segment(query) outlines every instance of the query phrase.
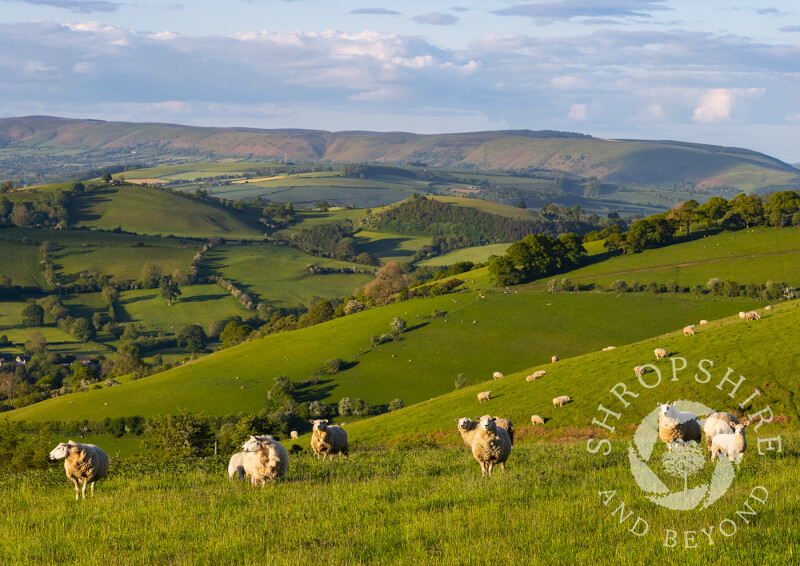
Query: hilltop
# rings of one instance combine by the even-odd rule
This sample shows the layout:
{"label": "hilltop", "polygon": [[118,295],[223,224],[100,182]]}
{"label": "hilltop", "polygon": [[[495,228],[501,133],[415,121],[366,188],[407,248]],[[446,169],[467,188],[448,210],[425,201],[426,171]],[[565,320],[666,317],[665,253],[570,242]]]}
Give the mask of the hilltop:
{"label": "hilltop", "polygon": [[798,169],[769,156],[745,149],[670,141],[622,140],[600,139],[577,133],[519,130],[422,135],[403,132],[330,132],[318,130],[191,127],[171,124],[113,122],[34,116],[0,119],[0,177],[20,178],[58,169],[63,175],[100,167],[137,163],[152,165],[202,160],[234,159],[340,163],[423,163],[429,166],[475,169],[502,169],[559,171],[587,178],[596,177],[605,182],[676,187],[690,186],[713,191],[723,188],[743,191],[798,184]]}

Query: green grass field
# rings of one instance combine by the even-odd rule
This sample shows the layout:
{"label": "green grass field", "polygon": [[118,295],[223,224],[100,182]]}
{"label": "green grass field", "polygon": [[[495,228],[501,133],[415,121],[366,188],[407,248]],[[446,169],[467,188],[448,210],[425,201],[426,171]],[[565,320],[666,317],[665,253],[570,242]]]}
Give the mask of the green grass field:
{"label": "green grass field", "polygon": [[6,240],[1,242],[3,257],[3,261],[0,267],[0,275],[10,277],[12,285],[27,287],[45,287],[46,283],[42,274],[38,246],[28,245]]}
{"label": "green grass field", "polygon": [[418,262],[417,265],[426,266],[448,266],[461,261],[470,261],[476,264],[486,261],[493,255],[500,255],[504,254],[510,244],[505,243],[499,244],[492,244],[467,248],[458,250]]}
{"label": "green grass field", "polygon": [[395,261],[406,262],[410,261],[416,251],[432,243],[432,238],[402,235],[365,230],[361,230],[355,234],[358,250],[367,252],[372,256],[380,259],[384,262]]}

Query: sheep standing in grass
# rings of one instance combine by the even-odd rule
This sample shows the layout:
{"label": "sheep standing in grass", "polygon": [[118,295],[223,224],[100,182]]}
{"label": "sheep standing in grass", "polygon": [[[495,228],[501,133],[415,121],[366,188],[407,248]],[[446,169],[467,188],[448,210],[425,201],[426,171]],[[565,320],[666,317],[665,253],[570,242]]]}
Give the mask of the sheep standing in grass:
{"label": "sheep standing in grass", "polygon": [[327,456],[332,460],[335,454],[349,455],[349,448],[347,434],[344,429],[339,426],[333,425],[328,425],[327,419],[317,419],[309,421],[313,426],[311,441],[311,447],[315,455],[319,459],[321,455],[324,460]]}
{"label": "sheep standing in grass", "polygon": [[290,438],[293,439],[298,439],[299,437],[299,433],[295,430],[294,430],[290,432]]}
{"label": "sheep standing in grass", "polygon": [[745,434],[745,428],[750,424],[750,420],[743,423],[734,425],[734,433],[730,434],[719,434],[713,437],[711,448],[711,460],[715,461],[720,452],[725,453],[731,462],[737,461],[741,463],[747,446]]}
{"label": "sheep standing in grass", "polygon": [[485,391],[477,394],[477,398],[480,404],[480,402],[491,400],[490,399],[490,397],[492,392],[490,391]]}
{"label": "sheep standing in grass", "polygon": [[654,350],[654,354],[657,360],[659,360],[670,355],[669,354],[665,349],[662,348],[658,348]]}
{"label": "sheep standing in grass", "polygon": [[245,455],[242,451],[233,455],[230,460],[228,466],[228,471],[229,479],[233,479],[234,475],[237,475],[239,480],[243,480],[245,478],[244,459]]}
{"label": "sheep standing in grass", "polygon": [[555,355],[551,357],[551,362],[554,363],[559,361],[559,357],[556,355]]}
{"label": "sheep standing in grass", "polygon": [[750,311],[745,314],[745,320],[750,321],[754,320],[758,320],[761,318],[759,314],[760,313],[758,313],[754,311]]}
{"label": "sheep standing in grass", "polygon": [[742,311],[741,310],[738,314],[739,318],[744,319],[746,317],[746,313]]}
{"label": "sheep standing in grass", "polygon": [[533,381],[545,375],[545,370],[539,370],[526,377],[526,381]]}
{"label": "sheep standing in grass", "polygon": [[633,368],[636,376],[638,377],[643,374],[647,372],[647,368],[643,366],[636,366]]}
{"label": "sheep standing in grass", "polygon": [[505,430],[508,434],[513,447],[515,433],[515,429],[512,422],[508,419],[494,416],[496,426]]}
{"label": "sheep standing in grass", "polygon": [[544,419],[539,415],[532,415],[531,417],[531,421],[533,425],[542,424],[544,424]]}
{"label": "sheep standing in grass", "polygon": [[769,305],[767,306],[765,306],[764,309],[766,311],[771,311],[773,308],[773,306]]}
{"label": "sheep standing in grass", "polygon": [[[95,482],[107,476],[109,469],[109,458],[103,450],[93,444],[81,444],[70,440],[66,443],[60,443],[49,454],[50,459],[65,459],[64,466],[67,477],[73,482],[77,501],[80,493],[85,500],[86,485],[91,483],[91,497],[94,495]],[[79,481],[84,484],[79,490]]]}
{"label": "sheep standing in grass", "polygon": [[484,416],[478,424],[474,437],[472,447],[473,456],[481,466],[482,476],[491,476],[494,467],[499,464],[505,471],[505,464],[511,452],[512,446],[508,433],[503,429],[497,426],[494,417]]}
{"label": "sheep standing in grass", "polygon": [[715,413],[708,416],[703,425],[703,429],[706,435],[706,446],[708,451],[711,452],[712,441],[715,436],[719,434],[732,434],[734,431],[734,426],[739,423],[738,419],[731,413]]}
{"label": "sheep standing in grass", "polygon": [[571,400],[570,397],[565,395],[566,396],[560,396],[553,399],[553,405],[559,407],[563,406],[565,404]]}
{"label": "sheep standing in grass", "polygon": [[701,325],[705,325],[708,324],[708,320],[702,319],[704,320],[700,320],[699,324]]}
{"label": "sheep standing in grass", "polygon": [[243,467],[246,475],[251,478],[251,485],[263,485],[267,480],[275,481],[284,477],[288,469],[288,455],[286,449],[270,436],[253,436],[243,443],[242,450],[244,454],[243,461]]}
{"label": "sheep standing in grass", "polygon": [[696,325],[690,325],[683,328],[683,332],[684,336],[693,335],[695,335],[695,331]]}
{"label": "sheep standing in grass", "polygon": [[501,372],[497,371],[496,370],[493,374],[493,379],[500,379],[504,377],[504,376]]}
{"label": "sheep standing in grass", "polygon": [[477,428],[478,423],[466,417],[456,419],[458,430],[465,444],[470,448],[471,448]]}
{"label": "sheep standing in grass", "polygon": [[658,426],[659,438],[666,443],[671,450],[671,443],[677,440],[682,440],[684,443],[692,441],[700,443],[701,439],[701,427],[698,418],[694,413],[688,412],[682,412],[675,409],[674,404],[665,404],[657,403],[660,408]]}
{"label": "sheep standing in grass", "polygon": [[614,346],[603,347],[602,351],[608,351],[616,349],[616,347]]}

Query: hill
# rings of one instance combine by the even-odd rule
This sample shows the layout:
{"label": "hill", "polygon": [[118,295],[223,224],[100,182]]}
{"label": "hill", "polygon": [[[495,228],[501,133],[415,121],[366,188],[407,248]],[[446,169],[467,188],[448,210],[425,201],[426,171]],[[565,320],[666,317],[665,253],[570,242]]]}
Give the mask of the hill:
{"label": "hill", "polygon": [[797,185],[798,171],[792,166],[765,155],[744,149],[667,141],[609,140],[562,132],[503,131],[424,135],[399,132],[330,132],[314,130],[262,130],[243,128],[207,128],[165,124],[142,124],[34,116],[0,120],[0,177],[16,178],[46,174],[45,156],[64,171],[76,171],[128,163],[160,164],[224,158],[343,163],[424,163],[430,166],[491,169],[555,170],[606,181],[677,187],[688,185],[710,190],[725,187],[746,191],[773,186]]}

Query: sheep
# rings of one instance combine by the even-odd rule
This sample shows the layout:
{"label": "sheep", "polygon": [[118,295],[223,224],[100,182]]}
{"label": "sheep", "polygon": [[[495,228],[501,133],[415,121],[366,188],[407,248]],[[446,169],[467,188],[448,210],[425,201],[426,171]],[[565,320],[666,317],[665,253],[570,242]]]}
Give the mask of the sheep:
{"label": "sheep", "polygon": [[571,400],[569,396],[563,395],[565,396],[560,396],[553,399],[553,405],[556,406],[560,407],[562,406]]}
{"label": "sheep", "polygon": [[290,438],[293,439],[298,439],[299,437],[299,433],[295,430],[294,430],[290,432]]}
{"label": "sheep", "polygon": [[683,332],[684,336],[693,335],[695,335],[695,331],[696,325],[690,325],[683,328]]}
{"label": "sheep", "polygon": [[745,320],[749,321],[754,320],[758,320],[761,318],[759,314],[760,313],[758,313],[754,311],[750,311],[745,314]]}
{"label": "sheep", "polygon": [[497,371],[496,370],[493,374],[493,379],[495,379],[495,380],[503,378],[504,376],[501,372]]}
{"label": "sheep", "polygon": [[[94,496],[95,482],[106,477],[109,470],[109,458],[103,450],[93,444],[81,444],[70,440],[66,443],[59,443],[49,454],[50,460],[65,459],[64,466],[67,477],[73,482],[75,488],[76,502],[79,498],[79,491],[85,501],[85,493],[87,484],[91,484],[91,497]],[[84,485],[79,489],[80,480]]]}
{"label": "sheep", "polygon": [[241,447],[244,454],[243,465],[245,473],[250,479],[253,486],[264,484],[266,480],[275,481],[285,477],[289,465],[288,454],[285,448],[270,436],[251,436],[249,440],[245,441]]}
{"label": "sheep", "polygon": [[699,444],[701,440],[701,428],[700,423],[696,415],[690,412],[682,412],[675,409],[674,404],[666,403],[667,404],[656,403],[660,408],[658,427],[659,438],[667,444],[671,451],[671,443],[679,439],[685,442],[695,441]]}
{"label": "sheep", "polygon": [[746,315],[746,313],[742,311],[741,310],[738,314],[738,315],[740,319],[744,319]]}
{"label": "sheep", "polygon": [[745,432],[745,428],[750,424],[750,420],[743,423],[734,425],[734,433],[730,434],[719,434],[713,437],[711,448],[711,460],[715,461],[720,452],[725,453],[731,462],[737,461],[741,463],[747,447]]}
{"label": "sheep", "polygon": [[339,426],[333,425],[328,425],[328,419],[317,419],[308,421],[313,425],[311,441],[311,447],[316,457],[325,459],[327,455],[332,460],[335,454],[349,455],[349,448],[347,434],[344,429]]}
{"label": "sheep", "polygon": [[506,431],[509,437],[510,441],[513,447],[515,433],[515,429],[512,422],[508,419],[498,417],[494,416],[495,424],[500,428]]}
{"label": "sheep", "polygon": [[708,320],[703,319],[699,321],[700,326],[701,325],[705,325],[708,324]]}
{"label": "sheep", "polygon": [[553,355],[555,356],[552,356],[551,361],[553,363],[555,363],[559,361],[559,357],[557,355]]}
{"label": "sheep", "polygon": [[703,425],[703,429],[706,435],[706,446],[708,451],[711,452],[712,440],[717,434],[732,434],[734,431],[734,425],[739,424],[738,420],[732,413],[715,413],[708,416]]}
{"label": "sheep", "polygon": [[669,356],[669,354],[665,349],[661,348],[658,348],[654,350],[654,354],[657,360],[659,360],[662,358]]}
{"label": "sheep", "polygon": [[480,403],[487,399],[487,402],[490,398],[492,391],[485,391],[477,394],[477,398],[479,402]]}
{"label": "sheep", "polygon": [[526,377],[526,381],[533,381],[537,379],[538,379],[546,374],[546,370],[539,370]]}
{"label": "sheep", "polygon": [[533,425],[542,424],[544,424],[544,420],[541,416],[537,415],[532,415],[531,417],[531,421]]}
{"label": "sheep", "polygon": [[490,476],[494,467],[499,463],[505,472],[505,464],[511,452],[512,446],[509,435],[504,429],[497,426],[495,417],[483,416],[478,424],[471,449],[474,457],[481,467],[483,477]]}
{"label": "sheep", "polygon": [[231,457],[228,467],[228,471],[229,479],[233,479],[234,475],[238,475],[238,480],[243,480],[245,477],[244,460],[245,454],[242,452],[238,452]]}
{"label": "sheep", "polygon": [[478,423],[466,417],[455,419],[457,423],[457,427],[462,439],[467,446],[471,448],[477,428]]}
{"label": "sheep", "polygon": [[643,374],[647,372],[647,368],[643,366],[636,366],[633,368],[636,376],[638,377]]}
{"label": "sheep", "polygon": [[602,351],[608,351],[616,349],[616,347],[614,346],[603,347]]}
{"label": "sheep", "polygon": [[766,311],[770,311],[774,308],[772,307],[774,306],[768,305],[764,307],[765,312]]}

